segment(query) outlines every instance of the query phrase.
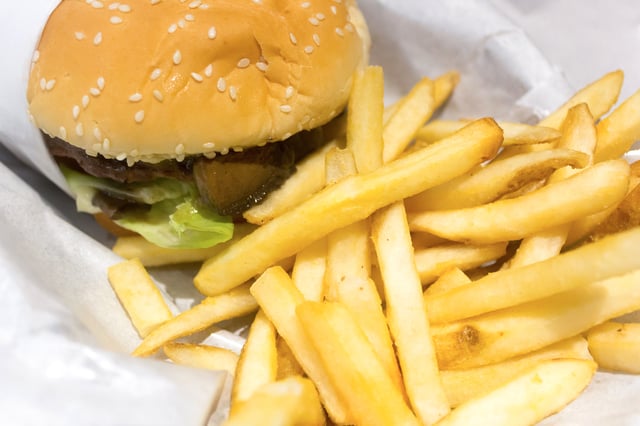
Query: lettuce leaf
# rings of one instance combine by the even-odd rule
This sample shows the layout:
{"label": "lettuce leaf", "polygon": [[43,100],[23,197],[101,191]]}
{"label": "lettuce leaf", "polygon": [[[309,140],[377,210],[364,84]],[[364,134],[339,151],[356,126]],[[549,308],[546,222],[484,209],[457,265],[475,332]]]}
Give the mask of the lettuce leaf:
{"label": "lettuce leaf", "polygon": [[232,237],[234,226],[230,217],[221,216],[214,210],[198,200],[195,185],[170,178],[162,178],[149,182],[123,184],[107,179],[99,178],[62,167],[63,172],[71,190],[75,194],[78,211],[97,213],[101,211],[91,203],[98,190],[149,205],[150,209],[133,209],[123,212],[114,222],[123,227],[138,233],[149,241],[159,246],[170,248],[207,248],[226,241]]}

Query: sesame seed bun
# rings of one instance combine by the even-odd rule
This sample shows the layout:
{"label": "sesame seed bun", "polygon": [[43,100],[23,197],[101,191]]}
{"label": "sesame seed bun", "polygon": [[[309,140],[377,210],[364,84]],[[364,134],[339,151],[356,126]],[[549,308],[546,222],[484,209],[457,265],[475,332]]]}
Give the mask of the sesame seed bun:
{"label": "sesame seed bun", "polygon": [[27,96],[31,113],[36,123],[44,132],[83,149],[91,155],[100,154],[107,158],[154,162],[169,158],[183,159],[185,155],[222,153],[284,139],[292,134],[324,124],[344,108],[349,94],[353,72],[366,63],[369,40],[366,27],[354,1],[342,0],[279,1],[275,0],[145,0],[133,1],[63,0],[49,18],[34,56]]}

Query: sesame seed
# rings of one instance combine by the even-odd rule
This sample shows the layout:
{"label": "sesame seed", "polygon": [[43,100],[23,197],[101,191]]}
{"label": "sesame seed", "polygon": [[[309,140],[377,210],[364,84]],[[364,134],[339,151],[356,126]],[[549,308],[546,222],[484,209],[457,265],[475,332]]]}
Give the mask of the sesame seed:
{"label": "sesame seed", "polygon": [[182,29],[184,29],[186,25],[186,21],[184,19],[180,19],[178,22],[178,27]]}
{"label": "sesame seed", "polygon": [[144,110],[140,110],[135,113],[134,118],[135,122],[140,123],[144,120],[145,114]]}
{"label": "sesame seed", "polygon": [[229,89],[229,95],[230,97],[234,102],[237,98],[237,88],[234,86],[230,86]]}
{"label": "sesame seed", "polygon": [[198,82],[202,82],[203,81],[203,77],[199,73],[193,72],[192,71],[191,76],[194,80]]}
{"label": "sesame seed", "polygon": [[113,24],[119,24],[123,22],[122,18],[121,18],[117,16],[113,16],[110,18],[110,22]]}
{"label": "sesame seed", "polygon": [[117,160],[122,161],[126,159],[127,157],[126,153],[119,153],[116,157]]}
{"label": "sesame seed", "polygon": [[319,20],[315,17],[310,17],[308,20],[312,25],[317,26],[320,24]]}
{"label": "sesame seed", "polygon": [[131,102],[138,102],[142,100],[143,99],[143,95],[140,93],[135,93],[130,96],[129,96],[128,100]]}
{"label": "sesame seed", "polygon": [[62,125],[59,129],[59,134],[62,139],[66,139],[67,137],[67,131],[65,127],[63,126]]}
{"label": "sesame seed", "polygon": [[104,5],[101,1],[95,0],[93,2],[92,0],[91,6],[94,8],[99,9],[104,7]]}
{"label": "sesame seed", "polygon": [[184,19],[187,21],[192,22],[196,19],[195,18],[192,14],[187,14]]}
{"label": "sesame seed", "polygon": [[203,144],[203,148],[206,150],[214,149],[215,148],[215,144],[212,142],[208,142]]}
{"label": "sesame seed", "polygon": [[104,138],[103,142],[102,143],[103,151],[109,151],[110,147],[110,140],[108,138]]}
{"label": "sesame seed", "polygon": [[177,24],[173,23],[175,24],[171,24],[168,29],[168,33],[174,33],[177,29],[178,28]]}
{"label": "sesame seed", "polygon": [[305,47],[304,50],[305,53],[309,54],[313,53],[314,49],[314,47],[310,45],[309,45]]}
{"label": "sesame seed", "polygon": [[103,38],[102,33],[103,32],[98,32],[95,36],[93,40],[93,44],[97,46],[97,45],[101,44]]}
{"label": "sesame seed", "polygon": [[197,8],[202,4],[201,0],[195,0],[190,3],[189,3],[188,7],[192,9]]}
{"label": "sesame seed", "polygon": [[208,151],[210,152],[205,152],[204,155],[207,159],[212,159],[216,157],[217,155],[218,154],[214,151]]}
{"label": "sesame seed", "polygon": [[216,38],[217,33],[216,28],[212,26],[212,27],[209,28],[208,33],[208,38],[212,40]]}
{"label": "sesame seed", "polygon": [[72,115],[74,120],[77,120],[79,116],[80,112],[80,108],[78,105],[74,105],[72,109]]}
{"label": "sesame seed", "polygon": [[40,81],[40,87],[42,91],[43,89],[43,92],[46,88],[47,80],[45,78],[41,78]]}
{"label": "sesame seed", "polygon": [[335,5],[331,5],[330,8],[331,12],[335,15],[337,15],[337,9]]}
{"label": "sesame seed", "polygon": [[320,39],[319,35],[314,33],[312,37],[313,40],[316,45],[319,46],[320,44]]}
{"label": "sesame seed", "polygon": [[90,94],[96,97],[100,95],[100,90],[97,88],[90,88],[89,91]]}
{"label": "sesame seed", "polygon": [[297,45],[297,39],[293,33],[289,33],[289,37],[291,42],[292,42],[293,45]]}
{"label": "sesame seed", "polygon": [[76,128],[75,126],[75,131],[76,135],[82,137],[84,134],[84,128],[82,123],[77,123]]}
{"label": "sesame seed", "polygon": [[222,77],[220,77],[217,82],[217,88],[219,92],[224,92],[226,89],[226,80]]}
{"label": "sesame seed", "polygon": [[164,98],[162,94],[159,90],[155,89],[152,93],[153,93],[154,98],[160,102],[161,102],[165,99]]}
{"label": "sesame seed", "polygon": [[250,64],[250,59],[246,58],[243,58],[238,61],[237,66],[239,68],[245,68],[249,66]]}
{"label": "sesame seed", "polygon": [[82,107],[86,109],[89,104],[90,100],[90,97],[87,95],[83,95],[82,100]]}
{"label": "sesame seed", "polygon": [[130,157],[137,157],[139,155],[139,151],[135,148],[131,150],[129,154]]}
{"label": "sesame seed", "polygon": [[175,153],[179,155],[184,153],[185,149],[184,145],[181,143],[175,147]]}
{"label": "sesame seed", "polygon": [[182,60],[182,56],[180,50],[176,50],[173,56],[173,62],[175,65],[179,65],[180,64]]}
{"label": "sesame seed", "polygon": [[354,28],[352,24],[351,23],[347,23],[344,28],[348,31],[351,32],[355,31],[354,30]]}
{"label": "sesame seed", "polygon": [[130,6],[126,4],[123,4],[118,7],[118,10],[123,13],[127,13],[131,11],[131,7]]}
{"label": "sesame seed", "polygon": [[117,10],[120,5],[120,3],[119,2],[115,2],[111,4],[108,7],[109,10]]}
{"label": "sesame seed", "polygon": [[335,31],[338,36],[343,37],[344,35],[344,33],[342,29],[338,27],[334,29],[336,30]]}
{"label": "sesame seed", "polygon": [[262,4],[262,0],[252,0],[253,2],[253,3],[261,5]]}
{"label": "sesame seed", "polygon": [[292,107],[290,105],[285,104],[281,105],[280,104],[279,110],[284,113],[288,113],[292,111]]}
{"label": "sesame seed", "polygon": [[151,5],[158,5],[156,4],[160,3],[161,0],[150,0]]}
{"label": "sesame seed", "polygon": [[309,2],[302,2],[300,6],[305,9],[310,7],[311,5],[311,3]]}
{"label": "sesame seed", "polygon": [[290,99],[293,95],[295,90],[293,86],[288,86],[285,91],[285,99]]}
{"label": "sesame seed", "polygon": [[204,73],[206,77],[211,77],[213,72],[213,66],[214,65],[210,64],[205,68]]}
{"label": "sesame seed", "polygon": [[81,40],[85,39],[85,34],[82,32],[75,32],[74,35],[77,40]]}
{"label": "sesame seed", "polygon": [[97,80],[97,85],[100,91],[102,91],[103,90],[105,85],[105,81],[104,77],[99,77]]}
{"label": "sesame seed", "polygon": [[262,61],[257,61],[255,65],[260,71],[265,72],[266,72],[268,68],[268,64]]}
{"label": "sesame seed", "polygon": [[39,60],[40,56],[40,52],[39,50],[35,50],[32,57],[32,62],[35,63]]}
{"label": "sesame seed", "polygon": [[53,89],[55,87],[56,81],[55,79],[50,79],[52,80],[48,80],[45,87],[46,90],[49,91]]}
{"label": "sesame seed", "polygon": [[198,9],[205,10],[209,9],[209,5],[206,4],[202,4],[198,7],[200,8]]}
{"label": "sesame seed", "polygon": [[94,127],[93,132],[94,137],[99,141],[103,140],[102,139],[102,135],[100,130],[98,127]]}
{"label": "sesame seed", "polygon": [[317,19],[321,21],[325,19],[325,15],[322,13],[318,13],[315,15]]}
{"label": "sesame seed", "polygon": [[159,78],[160,77],[162,72],[160,68],[155,68],[152,72],[150,76],[150,80],[153,81]]}

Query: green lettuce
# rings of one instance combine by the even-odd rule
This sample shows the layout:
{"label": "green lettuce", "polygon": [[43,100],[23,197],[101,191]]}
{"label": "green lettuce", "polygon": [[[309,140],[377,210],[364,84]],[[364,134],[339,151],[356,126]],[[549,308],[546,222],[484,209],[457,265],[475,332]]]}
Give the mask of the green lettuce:
{"label": "green lettuce", "polygon": [[140,203],[150,205],[149,209],[132,209],[121,214],[114,222],[123,227],[139,234],[149,241],[159,246],[171,248],[206,248],[229,240],[233,234],[233,223],[230,217],[220,215],[213,209],[198,200],[196,186],[190,183],[168,178],[160,178],[150,182],[142,182],[123,184],[108,179],[98,178],[66,168],[62,168],[69,187],[75,196],[78,210],[89,213],[97,213],[101,210],[92,204],[92,200],[98,191],[126,198]]}

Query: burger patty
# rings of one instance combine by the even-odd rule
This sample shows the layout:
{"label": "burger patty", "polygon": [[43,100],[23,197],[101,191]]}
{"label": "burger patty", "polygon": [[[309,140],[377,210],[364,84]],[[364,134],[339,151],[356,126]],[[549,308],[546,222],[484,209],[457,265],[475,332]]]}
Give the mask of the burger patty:
{"label": "burger patty", "polygon": [[[298,133],[284,141],[264,145],[222,155],[210,159],[202,155],[188,156],[182,161],[168,159],[155,164],[141,162],[137,162],[130,166],[124,161],[106,158],[100,155],[90,156],[85,151],[58,138],[44,135],[47,148],[57,162],[96,177],[110,179],[123,184],[138,182],[147,182],[160,178],[170,178],[194,182],[203,201],[217,210],[220,214],[237,217],[249,208],[261,202],[268,194],[282,185],[296,170],[295,164],[312,151],[325,143],[321,129]],[[111,217],[116,216],[123,209],[135,207],[135,202],[102,193],[96,196],[95,204]]]}

